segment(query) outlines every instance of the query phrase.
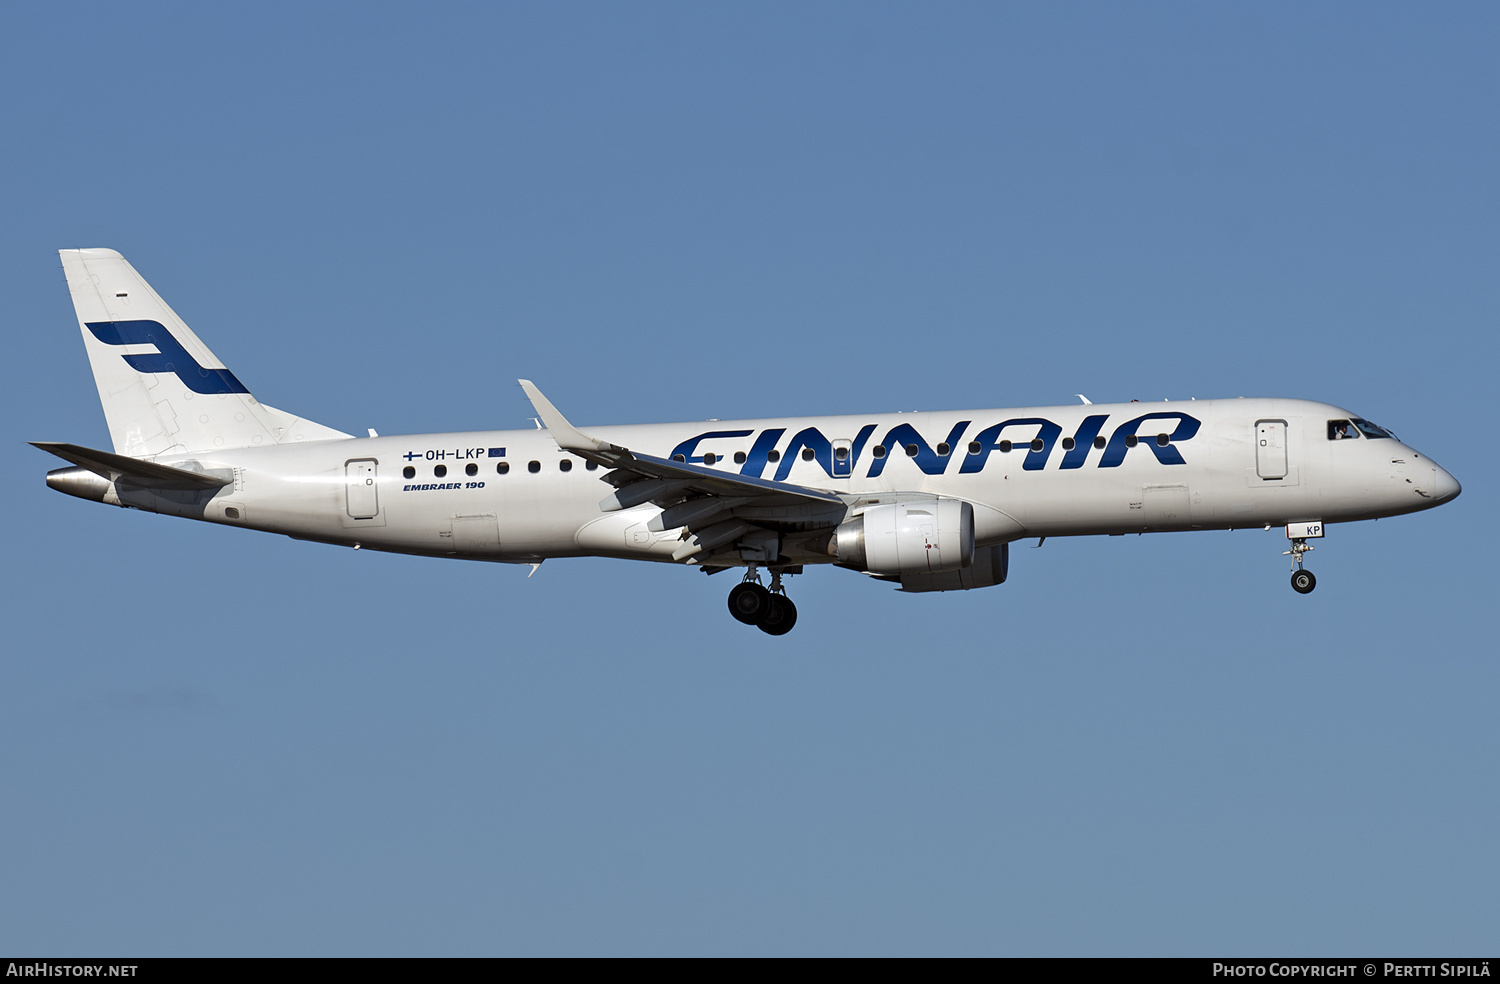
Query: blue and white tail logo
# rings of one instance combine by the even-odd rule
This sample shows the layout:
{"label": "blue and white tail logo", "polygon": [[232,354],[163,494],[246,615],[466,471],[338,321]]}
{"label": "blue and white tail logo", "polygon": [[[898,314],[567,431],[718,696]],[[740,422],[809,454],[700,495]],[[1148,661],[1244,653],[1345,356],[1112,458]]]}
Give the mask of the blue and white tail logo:
{"label": "blue and white tail logo", "polygon": [[[143,457],[345,438],[350,435],[263,405],[117,251],[105,248],[59,250],[59,254],[116,454]],[[168,382],[168,375],[175,376],[182,386]]]}
{"label": "blue and white tail logo", "polygon": [[148,345],[156,347],[156,353],[121,354],[126,363],[139,372],[148,373],[170,372],[174,374],[194,393],[210,395],[249,392],[230,371],[224,368],[208,369],[199,364],[160,322],[152,320],[86,322],[86,326],[98,341],[111,346]]}

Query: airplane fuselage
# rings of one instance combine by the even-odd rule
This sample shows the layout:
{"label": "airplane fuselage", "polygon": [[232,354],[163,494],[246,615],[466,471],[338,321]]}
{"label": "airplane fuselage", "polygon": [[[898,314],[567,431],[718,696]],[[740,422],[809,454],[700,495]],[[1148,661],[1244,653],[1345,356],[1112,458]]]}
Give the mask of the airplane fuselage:
{"label": "airplane fuselage", "polygon": [[[1329,422],[1357,417],[1329,404],[1287,399],[1232,399],[597,427],[589,432],[622,446],[723,471],[832,491],[847,499],[846,509],[908,497],[945,497],[972,503],[977,547],[1028,537],[1243,528],[1305,521],[1348,522],[1418,511],[1448,498],[1457,485],[1436,463],[1393,438],[1329,438]],[[672,561],[681,530],[648,528],[663,509],[649,503],[612,511],[601,510],[606,470],[560,449],[547,430],[529,429],[344,439],[157,458],[160,463],[233,474],[233,481],[212,495],[154,491],[120,482],[102,499],[127,506],[362,548],[481,560],[524,562],[571,555]],[[756,518],[783,531],[791,563],[833,562],[825,550],[797,546],[798,527],[826,527],[829,519],[788,514]]]}

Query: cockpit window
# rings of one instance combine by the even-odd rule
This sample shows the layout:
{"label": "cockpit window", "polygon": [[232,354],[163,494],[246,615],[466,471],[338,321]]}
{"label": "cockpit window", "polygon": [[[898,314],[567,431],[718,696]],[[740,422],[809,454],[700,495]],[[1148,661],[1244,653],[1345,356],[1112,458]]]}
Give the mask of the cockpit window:
{"label": "cockpit window", "polygon": [[1327,437],[1331,441],[1358,439],[1360,431],[1347,419],[1328,420],[1327,429]]}
{"label": "cockpit window", "polygon": [[1368,421],[1354,417],[1352,420],[1353,425],[1368,438],[1379,438],[1394,439],[1394,435],[1382,428]]}

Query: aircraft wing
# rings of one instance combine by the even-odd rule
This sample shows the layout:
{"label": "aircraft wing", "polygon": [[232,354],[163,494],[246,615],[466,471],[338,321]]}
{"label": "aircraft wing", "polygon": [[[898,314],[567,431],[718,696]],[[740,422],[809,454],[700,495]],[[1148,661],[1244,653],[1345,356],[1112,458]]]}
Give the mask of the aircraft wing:
{"label": "aircraft wing", "polygon": [[[601,477],[618,489],[599,503],[601,510],[608,512],[651,502],[665,510],[649,524],[656,530],[684,527],[684,544],[673,554],[677,560],[688,560],[739,539],[763,522],[794,518],[806,526],[833,526],[842,520],[847,500],[834,492],[722,471],[715,468],[638,453],[584,433],[573,426],[530,380],[518,380],[559,448],[612,469]],[[757,519],[746,519],[736,512],[751,511]]]}
{"label": "aircraft wing", "polygon": [[623,449],[622,453],[609,465],[618,471],[653,479],[706,495],[763,498],[770,497],[800,504],[843,505],[845,501],[836,493],[793,484],[722,472],[709,467],[633,453]]}
{"label": "aircraft wing", "polygon": [[[676,487],[670,496],[680,499],[682,490],[707,495],[781,499],[787,504],[843,505],[845,500],[836,493],[788,483],[729,473],[714,468],[637,453],[583,433],[571,425],[530,380],[518,380],[560,448],[620,472],[619,480],[606,476],[611,483],[621,487],[629,487],[644,479]],[[659,497],[637,498],[635,505]]]}

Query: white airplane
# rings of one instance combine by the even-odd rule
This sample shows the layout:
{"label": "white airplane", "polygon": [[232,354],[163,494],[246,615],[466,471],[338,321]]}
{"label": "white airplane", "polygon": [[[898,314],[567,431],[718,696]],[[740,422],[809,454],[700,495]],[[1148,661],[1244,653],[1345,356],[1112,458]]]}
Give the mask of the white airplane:
{"label": "white airplane", "polygon": [[1328,524],[1380,518],[1431,508],[1461,493],[1455,477],[1378,426],[1334,405],[1291,399],[1243,399],[815,417],[575,428],[529,380],[519,381],[546,429],[355,437],[260,403],[115,250],[82,249],[59,252],[113,442],[113,453],[62,443],[34,444],[74,465],[47,473],[49,487],[85,499],[344,546],[431,556],[537,565],[552,557],[600,556],[690,565],[709,573],[742,567],[745,578],[729,592],[730,614],[775,636],[790,631],[798,615],[781,582],[812,564],[833,564],[920,592],[983,588],[1006,580],[1009,543],[1020,538],[1283,526],[1291,543],[1292,587],[1305,595],[1316,585],[1303,557]]}

